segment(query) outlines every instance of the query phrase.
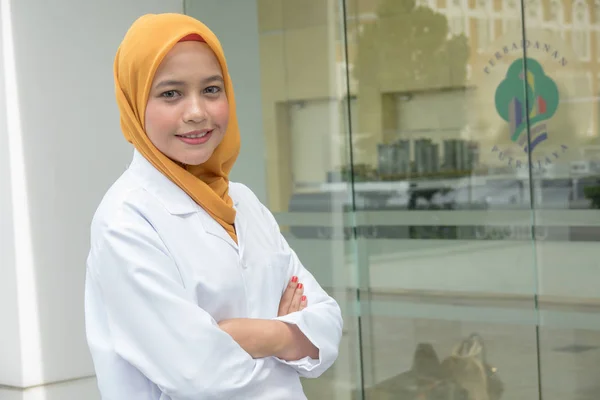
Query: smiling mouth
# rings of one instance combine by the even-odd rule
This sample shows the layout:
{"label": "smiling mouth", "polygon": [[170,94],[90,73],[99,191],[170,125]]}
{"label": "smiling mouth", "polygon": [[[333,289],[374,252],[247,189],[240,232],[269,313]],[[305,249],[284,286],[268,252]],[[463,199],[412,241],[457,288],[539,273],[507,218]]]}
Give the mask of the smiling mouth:
{"label": "smiling mouth", "polygon": [[212,132],[212,130],[208,131],[207,131],[200,133],[189,134],[181,135],[176,135],[177,137],[193,139],[201,138]]}
{"label": "smiling mouth", "polygon": [[210,129],[212,130],[192,131],[182,135],[175,135],[179,140],[188,145],[195,146],[204,144],[208,142],[212,136],[214,129]]}

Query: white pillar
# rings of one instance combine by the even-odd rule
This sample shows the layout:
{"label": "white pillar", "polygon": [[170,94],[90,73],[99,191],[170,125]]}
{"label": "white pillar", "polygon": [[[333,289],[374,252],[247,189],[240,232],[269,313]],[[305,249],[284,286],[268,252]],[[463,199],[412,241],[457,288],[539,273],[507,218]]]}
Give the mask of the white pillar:
{"label": "white pillar", "polygon": [[2,318],[0,333],[0,399],[91,400],[98,399],[93,367],[85,339],[83,307],[84,276],[91,218],[105,191],[124,169],[132,154],[132,149],[121,134],[114,92],[112,69],[115,52],[128,27],[139,16],[146,13],[183,11],[182,0],[115,0],[93,1],[69,0],[0,0],[0,314]]}

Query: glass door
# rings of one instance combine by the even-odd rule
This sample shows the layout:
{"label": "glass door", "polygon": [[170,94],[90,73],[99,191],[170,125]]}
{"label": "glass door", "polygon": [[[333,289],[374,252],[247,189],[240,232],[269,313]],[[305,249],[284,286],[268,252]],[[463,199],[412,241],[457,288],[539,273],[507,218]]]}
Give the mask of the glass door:
{"label": "glass door", "polygon": [[[533,239],[545,231],[534,229],[536,215],[531,207],[535,196],[532,151],[537,139],[529,125],[534,117],[524,111],[531,109],[531,85],[523,48],[521,3],[514,1],[448,1],[345,0],[345,59],[348,68],[351,174],[353,185],[353,221],[358,277],[363,384],[362,399],[412,398],[445,399],[533,399],[539,397],[539,315],[537,308],[539,278],[536,258],[539,254]],[[538,109],[556,107],[550,95],[546,101],[538,100]]]}
{"label": "glass door", "polygon": [[527,101],[529,105],[531,176],[531,191],[533,195],[535,252],[537,276],[537,302],[540,310],[539,343],[541,397],[545,400],[574,399],[590,400],[600,398],[600,385],[597,378],[600,373],[600,323],[597,317],[600,307],[600,292],[597,284],[600,280],[600,211],[600,152],[598,107],[600,52],[600,3],[582,0],[568,1],[540,1],[530,0],[525,2],[525,51],[527,55]]}

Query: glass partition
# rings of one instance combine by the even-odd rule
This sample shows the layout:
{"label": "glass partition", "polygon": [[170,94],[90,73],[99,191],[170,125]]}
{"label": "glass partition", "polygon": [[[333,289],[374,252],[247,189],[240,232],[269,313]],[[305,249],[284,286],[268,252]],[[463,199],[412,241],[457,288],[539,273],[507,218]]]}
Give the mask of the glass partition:
{"label": "glass partition", "polygon": [[535,247],[540,325],[539,349],[541,395],[544,400],[581,399],[589,400],[600,398],[600,385],[597,379],[600,369],[600,323],[596,317],[600,303],[600,293],[597,283],[600,279],[600,211],[600,142],[598,134],[598,107],[600,52],[600,2],[579,0],[567,1],[530,1],[525,4],[525,32],[528,79],[528,101],[531,105],[530,126],[534,163],[531,189],[533,196]]}
{"label": "glass partition", "polygon": [[[361,199],[355,213],[365,254],[360,257],[359,269],[368,271],[369,284],[360,302],[369,301],[371,314],[362,323],[370,325],[373,343],[363,343],[364,399],[404,398],[525,399],[538,398],[538,340],[536,304],[536,255],[531,233],[533,215],[528,153],[523,150],[528,144],[528,120],[522,116],[520,105],[527,96],[526,86],[518,75],[522,73],[521,6],[518,2],[478,1],[380,1],[347,1],[347,33],[357,125],[351,132],[354,149],[355,197]],[[517,70],[516,80],[505,82],[508,70]]]}
{"label": "glass partition", "polygon": [[290,1],[258,0],[263,119],[265,128],[269,207],[274,211],[291,245],[307,267],[340,303],[345,318],[345,331],[338,361],[333,368],[317,380],[304,380],[303,384],[308,398],[321,398],[350,399],[361,386],[360,333],[357,310],[357,293],[353,289],[357,269],[352,250],[355,244],[352,239],[349,212],[352,207],[352,189],[350,183],[332,171],[337,167],[350,168],[349,123],[347,87],[345,80],[344,47],[344,8],[341,2],[328,0]]}

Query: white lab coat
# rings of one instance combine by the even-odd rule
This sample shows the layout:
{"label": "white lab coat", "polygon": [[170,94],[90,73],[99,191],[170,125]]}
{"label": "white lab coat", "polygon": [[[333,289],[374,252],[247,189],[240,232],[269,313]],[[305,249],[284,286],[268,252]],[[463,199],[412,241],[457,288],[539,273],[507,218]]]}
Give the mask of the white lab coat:
{"label": "white lab coat", "polygon": [[[103,400],[169,400],[239,399],[282,400],[305,399],[299,377],[319,377],[337,358],[342,329],[342,316],[337,302],[325,293],[285,241],[272,214],[260,202],[250,189],[239,183],[230,183],[230,194],[237,212],[235,222],[239,246],[228,236],[227,232],[188,196],[136,151],[131,165],[105,195],[93,219],[91,230],[91,247],[87,264],[85,304],[87,338]],[[307,358],[289,363],[273,357],[254,359],[217,325],[218,321],[238,317],[281,320],[296,325],[319,350],[319,360]],[[304,284],[309,306],[302,311],[277,318],[278,305],[284,289],[293,274]]]}

